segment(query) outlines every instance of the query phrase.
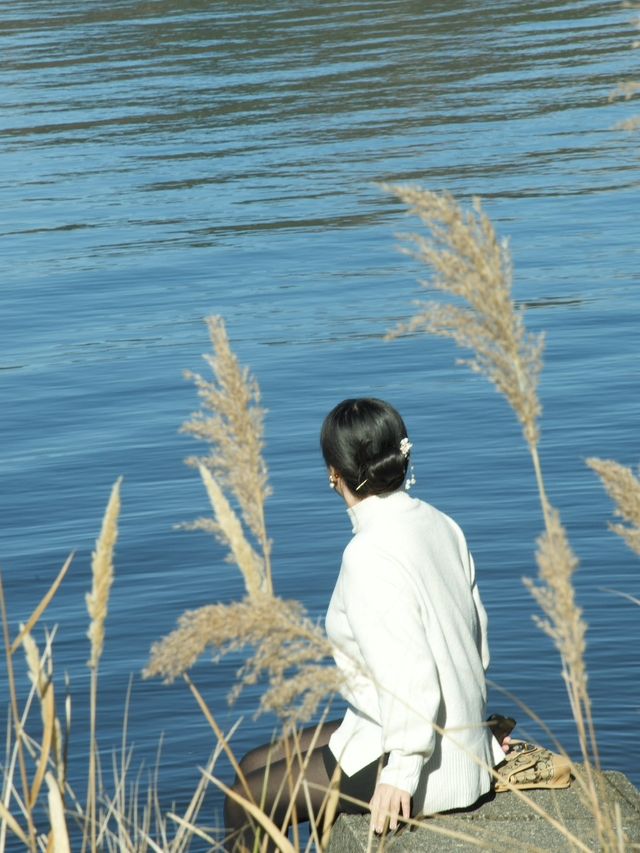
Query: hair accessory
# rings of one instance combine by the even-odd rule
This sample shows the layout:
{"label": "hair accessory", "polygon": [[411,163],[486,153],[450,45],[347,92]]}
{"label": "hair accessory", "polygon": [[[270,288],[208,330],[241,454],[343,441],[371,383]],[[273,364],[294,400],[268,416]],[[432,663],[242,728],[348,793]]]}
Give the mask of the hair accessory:
{"label": "hair accessory", "polygon": [[413,464],[411,463],[408,477],[405,481],[405,490],[409,491],[412,486],[416,484],[416,479]]}
{"label": "hair accessory", "polygon": [[356,492],[361,488],[368,482],[368,478],[367,478],[361,482],[356,488],[355,490]]}
{"label": "hair accessory", "polygon": [[[401,441],[399,447],[401,455],[407,460],[413,445],[409,440],[408,437],[404,437]],[[405,481],[405,490],[409,491],[412,486],[416,484],[416,481],[413,463],[410,463],[410,466],[408,476]]]}

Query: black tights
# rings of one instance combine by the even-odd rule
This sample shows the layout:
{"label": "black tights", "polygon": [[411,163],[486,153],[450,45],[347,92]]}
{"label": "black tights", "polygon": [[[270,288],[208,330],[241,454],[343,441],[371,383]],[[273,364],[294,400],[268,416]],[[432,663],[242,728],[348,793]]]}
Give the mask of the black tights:
{"label": "black tights", "polygon": [[[330,782],[325,766],[322,750],[342,721],[337,720],[304,729],[294,738],[290,737],[252,750],[245,755],[239,764],[251,797],[238,777],[233,786],[234,791],[257,804],[285,833],[292,817],[286,818],[292,802],[293,788],[297,786],[293,800],[293,812],[298,822],[308,821],[311,816],[317,818],[326,800],[326,792]],[[253,850],[258,825],[252,824],[242,805],[227,796],[225,802],[225,824],[229,851]],[[304,780],[309,783],[308,787],[298,783],[301,773]],[[269,850],[277,849],[272,845]]]}

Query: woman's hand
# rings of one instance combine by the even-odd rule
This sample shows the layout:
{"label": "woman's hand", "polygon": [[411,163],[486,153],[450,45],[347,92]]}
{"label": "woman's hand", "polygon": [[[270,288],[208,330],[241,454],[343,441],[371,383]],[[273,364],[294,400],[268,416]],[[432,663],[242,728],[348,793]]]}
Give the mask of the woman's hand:
{"label": "woman's hand", "polygon": [[378,783],[370,803],[371,813],[371,825],[377,834],[383,834],[387,820],[389,821],[389,829],[394,832],[398,826],[398,818],[401,814],[407,820],[410,816],[410,805],[411,795],[406,791],[384,783]]}

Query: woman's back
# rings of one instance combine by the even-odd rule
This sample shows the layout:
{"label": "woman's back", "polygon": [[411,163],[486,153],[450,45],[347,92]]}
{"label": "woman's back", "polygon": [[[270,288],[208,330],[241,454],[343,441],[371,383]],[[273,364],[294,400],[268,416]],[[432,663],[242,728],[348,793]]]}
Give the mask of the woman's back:
{"label": "woman's back", "polygon": [[[341,570],[327,616],[327,631],[336,648],[338,665],[349,675],[345,694],[355,711],[333,737],[330,745],[347,773],[370,760],[376,750],[391,754],[387,765],[380,780],[413,792],[427,811],[468,805],[489,788],[489,772],[474,762],[474,757],[492,764],[488,733],[483,724],[486,697],[484,673],[488,660],[485,613],[475,585],[474,568],[461,531],[453,521],[433,507],[400,491],[384,496],[370,496],[349,509],[356,533],[344,552]],[[428,775],[429,782],[423,795],[415,789]],[[433,723],[449,731],[442,740]]]}

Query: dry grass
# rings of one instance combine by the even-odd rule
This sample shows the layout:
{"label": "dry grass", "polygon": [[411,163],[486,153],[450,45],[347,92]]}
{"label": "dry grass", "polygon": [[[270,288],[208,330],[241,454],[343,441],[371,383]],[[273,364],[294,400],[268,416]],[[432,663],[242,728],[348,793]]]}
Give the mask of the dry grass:
{"label": "dry grass", "polygon": [[261,698],[261,709],[275,712],[288,721],[306,719],[314,713],[319,702],[339,685],[336,671],[321,664],[332,652],[323,630],[306,616],[300,603],[262,594],[230,604],[215,604],[184,613],[180,618],[178,628],[153,647],[145,677],[161,676],[168,682],[188,671],[209,646],[214,648],[217,659],[228,652],[248,648],[254,649],[238,674],[238,681],[231,692],[230,700],[236,699],[243,685],[255,683],[265,675],[269,684]]}
{"label": "dry grass", "polygon": [[[260,405],[260,391],[257,383],[246,368],[241,368],[236,357],[231,350],[225,327],[221,318],[213,316],[206,319],[214,353],[203,356],[214,374],[214,381],[207,380],[198,374],[187,372],[186,376],[195,382],[202,406],[183,426],[183,431],[209,444],[209,453],[201,457],[189,457],[187,463],[207,468],[222,492],[226,491],[236,500],[247,528],[255,538],[262,553],[260,588],[261,592],[272,592],[270,557],[271,544],[267,535],[264,508],[271,491],[262,452],[264,447],[263,430],[264,411]],[[211,519],[199,520],[192,526],[212,530],[226,545],[228,536],[219,517],[213,523]],[[253,578],[247,578],[248,585],[253,585]]]}
{"label": "dry grass", "polygon": [[[0,600],[8,672],[13,738],[8,738],[2,772],[2,794],[0,800],[0,849],[16,849],[17,843],[31,851],[66,851],[80,848],[79,833],[83,844],[92,851],[186,853],[193,838],[208,838],[205,832],[194,825],[209,781],[201,774],[192,800],[183,815],[164,812],[159,803],[157,770],[145,781],[138,777],[131,780],[131,752],[126,742],[126,712],[120,758],[114,756],[112,794],[107,793],[107,784],[96,756],[97,681],[99,660],[103,650],[109,590],[113,577],[113,549],[117,536],[117,518],[119,506],[119,480],[112,491],[93,559],[93,588],[88,600],[92,622],[91,631],[91,735],[89,761],[90,782],[85,806],[70,784],[67,747],[71,728],[70,697],[63,703],[65,718],[63,727],[58,716],[54,680],[53,643],[55,632],[46,632],[44,645],[39,647],[33,634],[71,564],[69,559],[15,638],[11,639],[2,586],[0,582]],[[19,702],[14,675],[14,657],[21,645],[24,650],[31,689],[24,703]],[[38,739],[29,734],[32,716],[39,708]],[[205,768],[210,773],[221,750],[219,745]],[[223,848],[212,838],[210,850]]]}
{"label": "dry grass", "polygon": [[[567,688],[586,766],[590,767],[592,760],[599,768],[599,758],[593,723],[585,659],[587,625],[576,602],[572,577],[578,566],[578,560],[572,550],[558,512],[549,505],[546,515],[546,528],[539,538],[536,556],[539,572],[539,584],[528,578],[523,581],[547,618],[536,618],[537,624],[554,642],[561,656],[563,677]],[[599,796],[594,787],[590,794],[596,803]]]}
{"label": "dry grass", "polygon": [[114,576],[113,561],[114,551],[118,533],[117,523],[120,510],[120,493],[121,477],[113,486],[103,521],[102,528],[92,558],[92,573],[93,581],[91,593],[86,596],[87,609],[91,620],[88,636],[91,642],[91,655],[87,665],[92,669],[96,669],[103,651],[104,637],[104,628],[108,607],[109,595]]}
{"label": "dry grass", "polygon": [[[218,744],[200,776],[192,798],[183,814],[162,810],[159,799],[157,767],[145,781],[139,776],[132,778],[132,753],[126,742],[127,714],[125,709],[121,753],[113,756],[113,795],[107,792],[108,785],[96,761],[97,795],[95,810],[84,806],[68,781],[67,752],[56,711],[54,688],[53,633],[47,635],[41,650],[32,635],[20,630],[20,645],[24,647],[31,690],[21,708],[14,683],[11,697],[12,715],[17,721],[14,739],[7,743],[6,757],[2,767],[2,795],[0,799],[0,850],[17,848],[17,843],[32,851],[66,851],[79,848],[78,832],[86,838],[91,850],[112,853],[146,853],[153,850],[162,853],[187,853],[194,838],[205,840],[211,850],[225,849],[201,827],[196,825],[200,808],[209,783],[205,774],[213,772],[222,747]],[[29,735],[31,716],[39,707],[41,722],[38,740]],[[4,618],[5,648],[10,651],[12,646],[8,632],[8,623]],[[68,703],[64,703],[67,715],[64,739],[68,739],[70,727]],[[20,753],[24,769],[24,784],[19,765]],[[38,621],[31,618],[29,623],[34,630]]]}
{"label": "dry grass", "polygon": [[584,659],[586,624],[576,601],[572,578],[579,565],[557,511],[548,500],[538,449],[540,405],[537,394],[537,385],[542,363],[542,336],[526,333],[522,314],[511,297],[512,265],[507,243],[498,239],[492,226],[476,199],[472,210],[465,212],[449,194],[432,192],[418,187],[386,186],[387,190],[403,201],[427,228],[427,235],[405,235],[412,247],[409,253],[427,265],[433,277],[422,285],[443,293],[446,301],[423,303],[411,319],[388,335],[392,338],[419,330],[452,338],[459,346],[472,351],[472,357],[463,361],[475,371],[486,375],[508,400],[521,425],[531,457],[539,493],[545,528],[538,541],[537,560],[539,572],[537,581],[524,581],[545,615],[538,623],[553,640],[560,654],[563,674],[575,719],[586,769],[585,795],[590,805],[603,849],[618,850],[614,806],[604,798],[590,767],[599,765]]}
{"label": "dry grass", "polygon": [[[177,629],[152,647],[150,661],[144,673],[145,677],[160,676],[169,682],[188,671],[207,648],[213,648],[215,658],[243,649],[250,650],[229,698],[233,702],[244,685],[266,678],[268,685],[261,699],[260,709],[272,711],[288,722],[307,720],[316,711],[319,703],[339,685],[338,671],[323,664],[331,655],[331,648],[322,628],[309,619],[300,603],[279,598],[274,594],[270,562],[270,542],[266,530],[264,504],[270,493],[266,465],[262,457],[264,412],[259,406],[260,394],[258,384],[246,368],[241,368],[231,349],[222,319],[211,316],[207,321],[214,352],[205,357],[214,374],[213,382],[193,374],[204,409],[193,416],[183,429],[211,445],[208,456],[188,458],[188,463],[198,465],[213,511],[213,518],[202,518],[192,526],[211,531],[229,551],[230,559],[241,571],[248,595],[241,601],[228,604],[213,604],[182,614]],[[232,507],[231,499],[239,506],[244,526]],[[260,554],[250,542],[249,532],[260,549]]]}
{"label": "dry grass", "polygon": [[623,539],[636,554],[640,555],[640,479],[634,474],[632,470],[612,460],[604,460],[596,458],[589,458],[587,463],[600,477],[607,492],[616,505],[615,514],[622,518],[626,524],[609,524],[609,528]]}
{"label": "dry grass", "polygon": [[70,848],[62,795],[56,779],[51,773],[47,773],[45,778],[48,786],[48,801],[51,829],[49,840],[49,846],[54,853],[70,853]]}
{"label": "dry grass", "polygon": [[428,266],[434,274],[425,287],[434,288],[449,297],[446,301],[419,303],[417,314],[388,334],[389,339],[417,331],[448,337],[473,354],[462,362],[474,371],[485,375],[507,399],[521,423],[527,443],[536,445],[539,437],[538,419],[542,409],[536,392],[542,363],[543,336],[526,333],[522,312],[515,309],[511,299],[512,267],[508,244],[498,239],[491,223],[476,198],[473,210],[464,211],[449,194],[432,192],[414,187],[384,185],[385,189],[404,202],[412,213],[417,215],[427,230],[427,234],[404,234],[411,247],[407,252]]}
{"label": "dry grass", "polygon": [[91,655],[87,664],[91,670],[89,768],[85,829],[82,848],[83,852],[91,838],[91,851],[96,849],[97,818],[96,763],[97,752],[96,731],[98,704],[97,698],[98,680],[98,666],[103,651],[105,627],[110,590],[113,582],[114,574],[113,559],[118,533],[118,520],[120,509],[120,493],[121,477],[113,486],[104,516],[101,530],[92,559],[92,590],[86,597],[87,610],[91,620],[88,635],[91,646]]}
{"label": "dry grass", "polygon": [[[68,821],[82,833],[82,849],[116,851],[184,853],[196,838],[214,850],[225,847],[196,820],[219,756],[228,746],[228,737],[218,730],[215,752],[202,772],[191,802],[183,814],[164,813],[159,803],[157,771],[144,784],[140,778],[131,781],[131,752],[126,743],[126,716],[120,755],[113,760],[113,794],[109,794],[97,756],[98,668],[103,651],[110,590],[114,579],[114,557],[120,506],[120,479],[112,490],[92,560],[92,590],[86,597],[91,622],[89,632],[91,654],[89,780],[85,805],[68,784],[67,745],[70,727],[70,704],[65,701],[66,721],[64,730],[57,715],[53,679],[53,635],[47,635],[44,651],[40,650],[32,633],[61,584],[71,562],[70,558],[25,624],[12,641],[0,584],[5,648],[8,664],[14,733],[3,772],[3,788],[0,809],[0,846],[9,833],[31,850],[66,850],[69,846]],[[179,629],[156,646],[149,671],[170,678],[187,670],[207,646],[215,646],[218,655],[250,645],[252,651],[241,671],[234,697],[244,683],[254,683],[265,675],[269,682],[260,707],[278,712],[289,723],[313,715],[320,701],[337,688],[337,670],[322,663],[332,652],[323,630],[306,616],[302,605],[275,597],[272,591],[269,556],[270,546],[264,523],[264,505],[269,489],[262,457],[262,411],[255,406],[259,398],[257,384],[238,365],[229,347],[222,321],[213,319],[208,323],[217,350],[209,360],[216,372],[217,384],[196,380],[208,406],[221,406],[208,417],[202,414],[190,422],[189,429],[213,442],[211,454],[198,462],[214,514],[208,525],[230,552],[230,559],[241,569],[247,590],[246,599],[229,605],[212,605],[183,616]],[[19,706],[12,665],[14,653],[23,646],[32,690],[22,710]],[[38,741],[28,735],[30,713],[36,705],[40,708],[42,735]],[[50,826],[43,832],[38,804],[44,787],[48,788],[47,804]],[[282,831],[265,814],[257,820],[271,837],[280,840]],[[233,500],[240,509],[240,518],[231,506]]]}

